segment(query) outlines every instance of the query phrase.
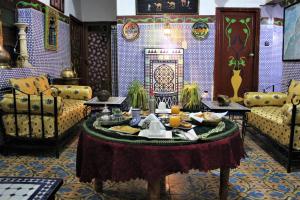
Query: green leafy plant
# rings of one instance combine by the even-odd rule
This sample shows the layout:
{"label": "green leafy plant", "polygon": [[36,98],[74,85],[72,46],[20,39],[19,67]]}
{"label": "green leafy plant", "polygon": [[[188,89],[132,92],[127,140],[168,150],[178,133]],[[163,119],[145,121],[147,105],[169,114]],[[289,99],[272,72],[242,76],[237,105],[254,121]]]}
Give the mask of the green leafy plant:
{"label": "green leafy plant", "polygon": [[185,84],[183,89],[181,93],[181,103],[184,109],[193,109],[197,108],[200,104],[200,99],[201,101],[199,94],[199,88],[198,84],[194,83],[189,83],[191,84]]}
{"label": "green leafy plant", "polygon": [[232,70],[240,70],[244,67],[246,66],[246,58],[244,57],[238,58],[238,59],[233,56],[230,56],[228,61],[228,65],[231,69],[232,67]]}
{"label": "green leafy plant", "polygon": [[128,96],[130,103],[133,108],[139,108],[144,110],[147,109],[148,101],[148,96],[146,91],[144,88],[144,87],[139,81],[135,80],[130,84],[130,85],[128,89]]}

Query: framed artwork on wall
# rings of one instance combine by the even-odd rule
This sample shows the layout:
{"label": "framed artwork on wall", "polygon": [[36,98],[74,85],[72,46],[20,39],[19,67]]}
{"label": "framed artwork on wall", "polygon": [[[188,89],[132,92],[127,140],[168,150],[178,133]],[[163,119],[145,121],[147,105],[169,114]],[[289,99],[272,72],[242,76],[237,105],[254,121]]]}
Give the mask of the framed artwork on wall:
{"label": "framed artwork on wall", "polygon": [[56,9],[62,12],[63,14],[64,12],[64,0],[50,0],[50,5]]}
{"label": "framed artwork on wall", "polygon": [[283,61],[300,61],[300,2],[299,2],[289,6],[284,9],[284,29],[283,48]]}
{"label": "framed artwork on wall", "polygon": [[58,11],[49,7],[47,8],[45,12],[45,36],[44,41],[45,45],[45,49],[55,51],[58,49],[58,32],[59,24],[58,26],[59,20],[59,16]]}
{"label": "framed artwork on wall", "polygon": [[132,41],[136,40],[139,36],[139,32],[140,33],[138,24],[132,22],[128,22],[125,24],[124,25],[122,29],[122,35],[124,39],[128,41]]}
{"label": "framed artwork on wall", "polygon": [[175,14],[186,14],[197,15],[198,13],[199,8],[199,4],[198,0],[136,0],[136,14],[139,15],[158,15],[166,13]]}

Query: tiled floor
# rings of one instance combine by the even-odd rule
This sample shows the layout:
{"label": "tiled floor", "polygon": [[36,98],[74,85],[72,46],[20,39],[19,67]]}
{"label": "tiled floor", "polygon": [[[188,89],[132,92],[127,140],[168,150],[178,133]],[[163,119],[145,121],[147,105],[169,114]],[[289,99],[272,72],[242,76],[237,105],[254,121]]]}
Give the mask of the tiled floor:
{"label": "tiled floor", "polygon": [[[8,176],[59,177],[64,178],[64,184],[58,192],[57,197],[58,200],[74,199],[94,199],[117,200],[142,200],[146,199],[146,192],[147,186],[145,181],[141,180],[135,180],[122,183],[106,182],[104,185],[104,194],[100,195],[95,192],[92,184],[79,182],[75,175],[76,148],[77,140],[74,140],[64,151],[59,160],[52,157],[46,157],[42,155],[36,156],[16,156],[12,155],[7,157],[0,156],[0,176]],[[275,161],[248,137],[245,138],[245,147],[248,157],[243,160],[240,167],[231,171],[229,199],[239,200],[262,199],[284,199],[293,200],[300,199],[300,172],[295,172],[287,174],[285,168]],[[168,196],[163,199],[172,200],[199,200],[205,199],[209,200],[218,199],[219,175],[219,171],[215,170],[207,172],[200,172],[192,169],[188,174],[173,174],[167,177],[166,184],[167,182]]]}

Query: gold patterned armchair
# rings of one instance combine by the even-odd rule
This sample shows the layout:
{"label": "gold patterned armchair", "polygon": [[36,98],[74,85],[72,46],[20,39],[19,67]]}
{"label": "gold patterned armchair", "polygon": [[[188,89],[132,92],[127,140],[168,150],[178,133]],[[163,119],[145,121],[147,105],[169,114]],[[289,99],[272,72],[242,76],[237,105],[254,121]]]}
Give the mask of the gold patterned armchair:
{"label": "gold patterned armchair", "polygon": [[56,157],[59,157],[59,151],[64,142],[72,135],[70,129],[83,119],[87,111],[83,101],[91,99],[92,95],[92,91],[90,87],[86,86],[52,85],[50,85],[46,76],[41,76],[37,77],[32,77],[17,79],[10,79],[10,83],[12,86],[12,94],[4,94],[0,100],[1,120],[4,136],[4,149],[23,147],[33,148],[33,146],[40,146],[47,149],[50,146],[56,150]]}
{"label": "gold patterned armchair", "polygon": [[254,128],[259,130],[259,132],[265,135],[270,138],[281,146],[288,152],[287,161],[287,171],[290,172],[291,170],[291,165],[295,157],[296,153],[300,153],[300,108],[299,104],[300,96],[300,81],[292,80],[290,83],[288,90],[288,93],[276,92],[249,92],[244,94],[244,104],[252,109],[247,115],[247,124]]}

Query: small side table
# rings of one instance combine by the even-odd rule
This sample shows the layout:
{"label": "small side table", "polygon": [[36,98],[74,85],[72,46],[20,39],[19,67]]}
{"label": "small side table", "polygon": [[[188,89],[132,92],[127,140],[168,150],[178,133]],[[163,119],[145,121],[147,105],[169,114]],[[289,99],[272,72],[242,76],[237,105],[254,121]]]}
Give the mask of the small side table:
{"label": "small side table", "polygon": [[105,102],[101,101],[98,100],[98,97],[95,97],[85,102],[84,105],[85,105],[92,108],[92,112],[94,109],[94,111],[101,110],[105,105],[109,107],[116,107],[122,109],[120,110],[124,110],[128,109],[127,100],[126,102],[127,97],[111,97],[106,101]]}
{"label": "small side table", "polygon": [[242,137],[244,140],[245,133],[245,129],[247,121],[246,113],[251,111],[250,109],[240,104],[233,102],[231,102],[229,106],[219,106],[217,101],[202,101],[202,105],[203,105],[205,109],[214,112],[228,112],[228,115],[233,115],[242,116]]}
{"label": "small side table", "polygon": [[79,82],[80,78],[54,78],[53,80],[53,84],[62,85],[79,85]]}

